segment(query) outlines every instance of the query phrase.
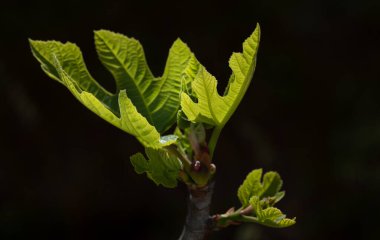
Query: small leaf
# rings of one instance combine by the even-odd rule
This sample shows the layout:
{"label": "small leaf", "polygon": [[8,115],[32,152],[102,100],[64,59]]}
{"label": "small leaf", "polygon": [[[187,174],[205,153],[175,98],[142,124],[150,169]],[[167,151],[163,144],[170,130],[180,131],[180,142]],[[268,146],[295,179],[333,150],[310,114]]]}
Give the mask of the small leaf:
{"label": "small leaf", "polygon": [[295,219],[288,219],[279,209],[272,207],[285,196],[285,191],[280,191],[282,184],[282,180],[279,174],[275,172],[266,172],[261,183],[262,169],[257,169],[250,172],[238,190],[238,196],[242,204],[242,209],[247,209],[248,204],[252,207],[252,212],[246,211],[247,213],[240,216],[238,220],[244,222],[255,222],[266,226],[279,228],[291,226],[291,225],[295,224]]}
{"label": "small leaf", "polygon": [[277,193],[273,196],[268,197],[264,197],[262,200],[265,206],[273,206],[281,200],[285,195],[285,191],[282,191]]}
{"label": "small leaf", "polygon": [[223,127],[230,118],[241,101],[251,81],[256,65],[256,58],[260,37],[260,28],[258,24],[252,35],[243,43],[243,53],[233,53],[228,64],[232,70],[232,74],[229,80],[228,86],[223,96],[219,95],[217,88],[217,81],[205,68],[201,67],[192,84],[192,89],[198,101],[193,101],[187,93],[183,92],[181,98],[181,105],[184,112],[190,121],[210,124],[214,126]]}
{"label": "small leaf", "polygon": [[284,196],[285,192],[279,192],[282,186],[282,180],[279,174],[275,172],[268,172],[264,174],[263,181],[261,182],[262,173],[262,169],[257,169],[250,172],[238,190],[238,197],[241,202],[243,207],[247,206],[250,198],[253,196],[257,196],[260,200],[264,198],[268,198],[268,203],[273,204],[278,202]]}
{"label": "small leaf", "polygon": [[244,219],[250,221],[254,222],[267,226],[277,228],[281,228],[288,227],[294,224],[295,224],[295,218],[293,219],[289,219],[278,209],[273,207],[269,207],[265,209],[262,209],[261,202],[257,196],[253,196],[250,200],[250,204],[253,209],[253,213],[257,216],[255,217],[247,217]]}
{"label": "small leaf", "polygon": [[241,186],[239,187],[238,192],[238,197],[243,207],[245,207],[249,205],[249,201],[252,196],[258,196],[259,194],[262,190],[262,186],[260,182],[261,180],[262,173],[262,169],[256,169],[251,172],[248,175]]}
{"label": "small leaf", "polygon": [[157,150],[149,148],[146,148],[146,154],[149,160],[146,160],[143,154],[139,153],[135,154],[130,158],[131,162],[135,169],[138,174],[147,173],[147,176],[152,180],[158,185],[162,185],[168,188],[173,188],[177,186],[177,180],[179,172],[182,168],[181,162],[175,157],[169,155],[166,151],[162,150]]}
{"label": "small leaf", "polygon": [[293,219],[286,218],[286,214],[285,216],[280,210],[276,208],[271,207],[264,210],[262,210],[258,216],[258,222],[262,224],[263,225],[271,227],[280,228],[288,227],[295,224],[295,218]]}
{"label": "small leaf", "polygon": [[285,191],[281,191],[281,192],[276,193],[274,197],[273,196],[274,200],[274,204],[280,201],[285,195]]}
{"label": "small leaf", "polygon": [[149,171],[149,165],[147,161],[143,155],[142,153],[138,153],[133,155],[130,157],[130,160],[135,169],[136,173],[141,174],[145,172]]}
{"label": "small leaf", "polygon": [[249,200],[249,205],[251,205],[253,209],[253,211],[256,215],[256,216],[261,213],[262,210],[260,200],[258,196],[252,196]]}
{"label": "small leaf", "polygon": [[261,198],[265,197],[272,196],[276,195],[278,193],[282,186],[283,182],[280,176],[277,172],[271,172],[273,171],[265,173],[265,174],[263,178],[263,187],[262,192],[260,195]]}
{"label": "small leaf", "polygon": [[287,218],[283,219],[281,221],[277,222],[277,227],[282,228],[288,227],[294,225],[296,222],[296,218],[291,219]]}
{"label": "small leaf", "polygon": [[283,219],[285,217],[279,209],[273,207],[269,207],[264,210],[260,211],[260,214],[257,214],[257,216],[259,219],[260,220],[266,220],[279,221]]}

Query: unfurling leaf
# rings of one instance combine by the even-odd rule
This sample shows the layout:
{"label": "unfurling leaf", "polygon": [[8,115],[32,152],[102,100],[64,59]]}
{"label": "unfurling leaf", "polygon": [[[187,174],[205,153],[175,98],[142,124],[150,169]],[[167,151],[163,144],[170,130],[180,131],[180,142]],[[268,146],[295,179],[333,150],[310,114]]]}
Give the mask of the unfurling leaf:
{"label": "unfurling leaf", "polygon": [[238,192],[238,197],[243,207],[245,207],[249,205],[249,201],[252,196],[258,196],[259,194],[262,190],[262,186],[260,182],[261,180],[262,173],[262,169],[256,169],[254,170],[248,174],[242,185],[239,187]]}
{"label": "unfurling leaf", "polygon": [[246,213],[241,216],[237,219],[243,222],[255,222],[267,226],[281,228],[290,226],[295,224],[295,219],[288,219],[281,211],[273,206],[284,197],[285,193],[284,191],[280,191],[283,183],[281,178],[277,172],[268,172],[264,174],[263,180],[261,180],[262,174],[262,169],[256,169],[249,173],[243,183],[238,190],[238,197],[242,204],[242,211]]}
{"label": "unfurling leaf", "polygon": [[243,43],[243,53],[233,53],[228,64],[232,70],[232,74],[229,80],[227,88],[223,96],[219,95],[217,88],[217,80],[203,67],[201,67],[192,84],[192,89],[197,99],[196,103],[186,92],[182,93],[181,105],[184,112],[190,121],[207,123],[214,126],[223,127],[230,118],[241,101],[251,81],[256,65],[256,59],[260,38],[260,28],[258,24],[252,35]]}
{"label": "unfurling leaf", "polygon": [[260,197],[271,197],[276,195],[280,190],[282,186],[283,182],[279,174],[276,172],[271,171],[266,173],[263,178],[263,186],[261,194],[260,192]]}
{"label": "unfurling leaf", "polygon": [[181,162],[174,156],[169,155],[166,151],[162,150],[156,150],[147,147],[145,151],[148,158],[148,161],[141,152],[134,155],[130,158],[131,162],[135,169],[138,174],[146,173],[148,177],[152,180],[158,185],[162,185],[168,188],[173,188],[177,186],[177,181],[179,173],[182,168]]}
{"label": "unfurling leaf", "polygon": [[252,196],[256,196],[260,199],[267,198],[271,201],[270,205],[276,203],[284,196],[285,192],[280,192],[282,185],[282,180],[279,174],[275,172],[271,171],[264,174],[263,181],[261,182],[262,173],[262,169],[256,169],[249,173],[243,183],[238,190],[238,197],[243,207],[249,206],[249,202]]}
{"label": "unfurling leaf", "polygon": [[244,219],[246,220],[258,223],[267,226],[271,227],[280,228],[288,227],[294,224],[295,224],[295,218],[292,219],[286,218],[286,215],[282,213],[279,209],[273,207],[269,207],[264,209],[262,207],[262,203],[257,196],[253,196],[250,200],[250,203],[253,209],[254,217],[249,217]]}
{"label": "unfurling leaf", "polygon": [[145,158],[143,154],[139,152],[140,153],[135,154],[130,157],[130,160],[137,174],[142,174],[149,171],[149,164],[147,160]]}

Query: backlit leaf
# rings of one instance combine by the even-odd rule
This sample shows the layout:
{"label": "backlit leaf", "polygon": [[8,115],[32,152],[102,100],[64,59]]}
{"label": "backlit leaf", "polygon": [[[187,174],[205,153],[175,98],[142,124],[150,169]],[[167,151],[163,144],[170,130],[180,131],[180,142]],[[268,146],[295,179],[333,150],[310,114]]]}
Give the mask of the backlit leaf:
{"label": "backlit leaf", "polygon": [[154,125],[159,132],[163,132],[169,128],[176,120],[176,116],[180,106],[180,93],[182,90],[182,84],[185,79],[192,81],[191,77],[196,75],[192,71],[197,71],[198,62],[194,58],[193,54],[184,42],[177,38],[169,52],[164,73],[162,77],[154,77],[147,64],[142,46],[136,39],[126,37],[124,35],[105,30],[95,31],[95,41],[96,47],[99,57],[103,64],[111,73],[115,78],[117,89],[120,90],[125,89],[128,95],[141,114],[147,119],[150,124]]}
{"label": "backlit leaf", "polygon": [[192,84],[192,90],[197,98],[197,101],[193,101],[187,93],[183,92],[182,95],[181,105],[184,112],[190,121],[197,122],[202,122],[216,126],[223,127],[232,115],[241,101],[251,81],[256,65],[256,59],[260,38],[260,28],[258,24],[252,35],[243,43],[243,53],[233,53],[229,61],[229,65],[232,70],[232,74],[229,81],[225,94],[221,96],[217,90],[217,80],[203,67],[201,67]]}
{"label": "backlit leaf", "polygon": [[269,207],[265,209],[262,209],[262,207],[258,197],[254,196],[250,199],[250,203],[254,211],[254,217],[250,217],[244,219],[249,220],[266,226],[280,228],[288,227],[295,224],[295,218],[293,219],[286,218],[286,215],[282,213],[279,209],[273,207]]}
{"label": "backlit leaf", "polygon": [[79,101],[92,111],[113,125],[136,137],[145,147],[158,148],[172,144],[177,139],[161,137],[160,134],[169,129],[176,121],[177,113],[180,107],[180,92],[189,85],[199,68],[199,64],[194,55],[184,42],[178,39],[174,43],[170,50],[163,77],[154,77],[147,64],[141,44],[136,40],[123,35],[104,30],[95,31],[95,39],[96,47],[99,57],[103,64],[112,74],[115,80],[117,88],[116,93],[110,93],[98,84],[90,74],[87,69],[80,50],[74,43],[62,43],[55,41],[37,41],[29,40],[33,54],[40,63],[43,70],[50,77],[66,86]]}
{"label": "backlit leaf", "polygon": [[243,183],[238,190],[238,197],[243,207],[249,206],[249,201],[252,196],[256,196],[260,199],[266,198],[270,198],[271,204],[277,203],[284,196],[285,192],[280,192],[282,185],[282,180],[279,174],[276,172],[271,171],[264,174],[263,180],[261,180],[262,174],[262,169],[256,169],[249,173]]}
{"label": "backlit leaf", "polygon": [[249,201],[252,196],[258,196],[262,190],[261,179],[262,173],[262,169],[256,169],[254,170],[248,174],[242,185],[239,187],[238,192],[238,197],[243,207],[245,207],[249,205]]}
{"label": "backlit leaf", "polygon": [[174,156],[170,156],[166,151],[162,150],[155,150],[147,147],[145,151],[148,158],[148,161],[140,152],[130,157],[131,162],[135,169],[138,174],[146,173],[148,177],[152,180],[158,185],[162,185],[168,188],[173,188],[177,186],[177,181],[179,172],[182,168],[181,162]]}
{"label": "backlit leaf", "polygon": [[88,108],[96,114],[115,126],[134,136],[145,146],[157,149],[174,143],[177,139],[170,139],[165,141],[161,140],[160,135],[154,127],[148,123],[148,121],[140,114],[127,96],[125,90],[119,92],[118,100],[120,112],[120,117],[112,113],[105,104],[104,104],[91,93],[81,90],[75,81],[60,67],[60,63],[56,60],[57,69],[60,78],[74,96]]}

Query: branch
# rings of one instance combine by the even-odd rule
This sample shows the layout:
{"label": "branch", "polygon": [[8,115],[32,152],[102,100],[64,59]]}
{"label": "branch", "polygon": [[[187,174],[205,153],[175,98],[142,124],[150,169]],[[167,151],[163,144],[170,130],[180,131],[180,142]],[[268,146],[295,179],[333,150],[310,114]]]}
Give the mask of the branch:
{"label": "branch", "polygon": [[206,187],[194,189],[189,188],[190,197],[188,203],[188,216],[187,214],[185,225],[179,240],[205,240],[211,231],[208,225],[211,200],[214,188],[214,182],[210,182]]}

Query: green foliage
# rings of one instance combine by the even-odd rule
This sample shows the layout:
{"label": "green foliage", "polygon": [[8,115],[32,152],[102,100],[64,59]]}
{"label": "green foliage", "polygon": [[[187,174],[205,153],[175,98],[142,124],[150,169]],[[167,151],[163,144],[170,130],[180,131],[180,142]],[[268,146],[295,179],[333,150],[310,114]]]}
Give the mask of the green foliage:
{"label": "green foliage", "polygon": [[138,174],[146,173],[148,177],[152,180],[158,185],[162,185],[168,188],[173,188],[177,186],[177,180],[179,173],[182,169],[182,165],[180,161],[174,156],[169,155],[166,151],[162,150],[158,150],[147,148],[145,150],[148,159],[147,161],[142,153],[138,153],[130,157],[131,162],[135,169]]}
{"label": "green foliage", "polygon": [[260,201],[258,196],[254,196],[250,198],[250,203],[253,209],[253,212],[256,216],[256,218],[252,218],[248,217],[244,220],[254,222],[267,226],[271,227],[280,228],[288,227],[295,224],[295,218],[292,219],[286,218],[286,215],[282,213],[279,209],[272,207],[268,207],[264,209],[263,210],[263,205],[264,205],[262,201]]}
{"label": "green foliage", "polygon": [[201,67],[199,72],[192,83],[192,88],[197,98],[197,102],[194,102],[188,94],[184,92],[182,94],[181,106],[190,121],[207,123],[214,126],[223,127],[234,112],[241,101],[250,83],[255,69],[257,52],[260,38],[260,28],[258,24],[256,29],[248,39],[243,44],[243,53],[233,53],[229,61],[229,65],[233,72],[231,76],[226,90],[223,96],[219,95],[217,88],[217,80],[205,68]]}
{"label": "green foliage", "polygon": [[[80,49],[72,42],[63,43],[56,41],[29,41],[33,55],[40,63],[43,71],[50,77],[63,85],[87,108],[111,124],[136,137],[145,148],[145,155],[139,152],[129,158],[137,174],[145,174],[157,184],[169,188],[177,187],[178,180],[182,180],[191,189],[203,189],[212,179],[216,169],[212,161],[213,152],[221,131],[240,103],[248,88],[255,70],[257,54],[260,38],[260,28],[258,24],[255,30],[244,42],[242,53],[233,53],[229,61],[229,65],[232,71],[227,88],[222,96],[217,91],[217,80],[198,61],[187,45],[177,38],[170,49],[163,74],[159,77],[154,76],[149,68],[142,45],[136,39],[106,30],[95,31],[94,35],[96,51],[102,64],[112,75],[115,81],[116,92],[112,93],[103,88],[91,75],[87,69]],[[289,219],[278,209],[273,206],[284,197],[285,191],[281,191],[282,179],[277,172],[268,172],[263,175],[262,169],[257,169],[248,174],[237,194],[242,206],[238,211],[231,209],[225,214],[219,215],[219,226],[227,226],[232,223],[253,222],[272,227],[286,227],[294,224],[296,219]],[[177,124],[173,134],[164,135],[176,122]],[[207,138],[207,131],[213,127],[211,138]]]}
{"label": "green foliage", "polygon": [[279,192],[282,186],[282,180],[279,174],[275,172],[268,172],[264,174],[263,181],[261,181],[262,175],[262,169],[256,169],[249,173],[243,183],[238,190],[238,197],[243,207],[248,206],[250,201],[251,197],[256,196],[260,198],[269,197],[276,198],[273,200],[277,200],[282,198],[285,192]]}
{"label": "green foliage", "polygon": [[160,137],[160,135],[154,127],[148,123],[148,121],[141,115],[128,97],[125,90],[119,91],[118,101],[120,114],[120,118],[114,114],[91,93],[81,90],[73,79],[63,70],[58,61],[56,61],[57,69],[60,77],[73,95],[88,108],[99,116],[115,126],[136,137],[144,146],[158,149],[176,142],[176,137]]}
{"label": "green foliage", "polygon": [[143,49],[140,43],[135,39],[126,37],[123,35],[103,30],[95,31],[95,43],[97,52],[102,63],[111,73],[115,80],[118,91],[125,89],[134,104],[142,115],[147,119],[149,123],[156,127],[157,131],[162,133],[172,126],[176,119],[176,116],[180,106],[180,93],[182,90],[182,82],[185,79],[193,80],[190,78],[196,74],[191,71],[197,71],[198,62],[193,60],[194,56],[187,46],[179,39],[176,40],[170,50],[163,76],[155,78],[150,70],[146,61]]}
{"label": "green foliage", "polygon": [[243,183],[238,190],[238,197],[242,204],[242,209],[252,209],[252,212],[248,211],[249,215],[239,216],[238,220],[245,222],[255,222],[267,226],[281,228],[290,226],[295,224],[295,219],[289,219],[278,209],[273,206],[283,198],[285,194],[284,190],[280,192],[283,183],[279,174],[275,172],[269,172],[265,173],[262,181],[261,182],[262,173],[262,169],[256,169],[249,173]]}
{"label": "green foliage", "polygon": [[[187,45],[178,38],[170,48],[164,72],[161,77],[155,77],[149,69],[142,46],[137,40],[120,34],[105,30],[95,31],[95,44],[99,59],[115,79],[116,93],[112,93],[103,88],[90,74],[84,62],[81,51],[75,44],[52,41],[29,41],[33,54],[40,63],[43,70],[47,75],[67,87],[72,94],[84,105],[99,116],[115,126],[134,136],[146,147],[156,149],[162,149],[167,146],[176,143],[177,137],[160,136],[177,121],[179,127],[185,129],[190,127],[190,122],[202,122],[210,126],[223,127],[238,106],[248,87],[255,69],[257,52],[260,36],[260,29],[258,25],[255,31],[243,44],[243,53],[232,53],[229,63],[233,72],[224,96],[218,94],[216,88],[217,81],[197,60]],[[219,127],[210,140],[211,157],[221,129]],[[192,152],[190,148],[183,152]],[[177,142],[177,146],[184,145]]]}
{"label": "green foliage", "polygon": [[90,74],[87,69],[80,50],[75,44],[69,43],[64,44],[56,41],[37,41],[29,40],[33,54],[40,63],[42,68],[47,75],[65,85],[80,102],[95,113],[113,125],[136,137],[144,146],[158,149],[173,143],[175,141],[163,142],[159,135],[169,128],[175,123],[180,104],[180,96],[184,83],[192,81],[199,64],[190,50],[180,39],[176,40],[170,50],[163,76],[157,78],[153,76],[146,62],[143,50],[138,40],[108,31],[102,30],[95,32],[95,43],[99,57],[103,64],[114,76],[117,88],[117,94],[110,93],[98,84]]}
{"label": "green foliage", "polygon": [[105,105],[109,110],[115,114],[119,114],[117,103],[117,95],[109,92],[99,85],[94,78],[90,75],[84,62],[82,54],[79,48],[74,44],[69,42],[64,44],[57,41],[37,41],[29,40],[32,52],[34,56],[41,64],[41,68],[48,76],[66,86],[65,82],[61,77],[58,71],[56,61],[58,61],[66,75],[70,77],[75,83],[78,90],[90,93]]}
{"label": "green foliage", "polygon": [[262,169],[256,169],[249,173],[242,185],[239,187],[238,192],[238,197],[243,207],[245,207],[249,205],[249,199],[253,196],[258,196],[262,190],[262,186],[260,182],[261,180],[262,173]]}

